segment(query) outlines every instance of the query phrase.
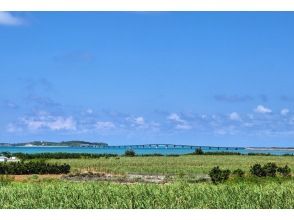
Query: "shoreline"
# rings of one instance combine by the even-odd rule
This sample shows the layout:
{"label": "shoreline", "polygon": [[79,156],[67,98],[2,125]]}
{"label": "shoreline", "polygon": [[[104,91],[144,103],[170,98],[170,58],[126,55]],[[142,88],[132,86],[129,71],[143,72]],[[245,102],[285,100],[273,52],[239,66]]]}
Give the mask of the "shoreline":
{"label": "shoreline", "polygon": [[12,147],[27,148],[43,148],[41,147],[48,148],[68,148],[72,146],[0,146],[0,148],[7,148]]}
{"label": "shoreline", "polygon": [[247,150],[251,150],[258,151],[263,150],[278,151],[294,151],[294,148],[259,148],[255,147],[257,148],[244,148]]}
{"label": "shoreline", "polygon": [[[62,146],[58,145],[54,146],[42,145],[36,145],[28,146],[22,145],[24,146],[0,146],[0,148],[18,147],[21,148],[57,148],[73,148],[77,147],[82,148],[100,148],[96,146]],[[274,147],[276,148],[256,147],[244,147],[246,148],[242,148],[242,150],[252,150],[256,151],[263,150],[269,150],[274,151],[276,150],[281,151],[279,150],[285,151],[283,150],[290,151],[294,151],[294,148],[282,148]],[[116,147],[118,146],[99,146],[105,148],[111,148]],[[231,150],[235,149],[232,147],[228,147]],[[221,149],[225,149],[226,147],[221,147]],[[154,149],[157,149],[155,146]],[[214,148],[218,148],[216,147],[211,147]]]}

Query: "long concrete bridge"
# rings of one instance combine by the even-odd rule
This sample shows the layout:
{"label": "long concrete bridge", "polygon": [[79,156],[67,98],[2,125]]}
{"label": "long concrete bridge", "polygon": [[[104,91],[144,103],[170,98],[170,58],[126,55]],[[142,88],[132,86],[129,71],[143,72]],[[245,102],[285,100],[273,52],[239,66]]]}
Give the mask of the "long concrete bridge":
{"label": "long concrete bridge", "polygon": [[171,144],[139,144],[137,145],[125,145],[107,146],[102,147],[105,148],[131,148],[129,149],[136,148],[158,148],[177,149],[184,149],[182,148],[191,149],[195,149],[199,148],[207,150],[236,150],[245,149],[240,147],[236,147],[230,146],[231,147],[215,146],[205,146],[189,145]]}

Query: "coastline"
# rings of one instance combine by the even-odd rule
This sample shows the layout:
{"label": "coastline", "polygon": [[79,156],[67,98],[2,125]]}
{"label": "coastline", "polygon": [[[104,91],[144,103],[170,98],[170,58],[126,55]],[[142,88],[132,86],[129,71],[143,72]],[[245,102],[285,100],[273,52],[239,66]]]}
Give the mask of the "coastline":
{"label": "coastline", "polygon": [[265,150],[274,151],[294,151],[294,148],[260,148],[254,147],[250,147],[248,148],[244,148],[247,150],[253,150],[258,151],[263,150],[267,151]]}
{"label": "coastline", "polygon": [[1,149],[1,147],[4,148],[14,147],[23,148],[40,148],[44,147],[49,148],[63,148],[76,147],[74,146],[38,146],[35,145],[31,146],[0,146]]}

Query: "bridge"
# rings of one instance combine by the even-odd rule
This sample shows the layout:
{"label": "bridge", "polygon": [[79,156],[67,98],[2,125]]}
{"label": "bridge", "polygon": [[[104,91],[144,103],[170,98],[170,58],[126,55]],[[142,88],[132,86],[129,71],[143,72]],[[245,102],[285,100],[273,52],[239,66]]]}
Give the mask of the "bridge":
{"label": "bridge", "polygon": [[195,149],[199,148],[205,150],[236,150],[245,149],[241,147],[236,147],[230,146],[232,147],[216,146],[205,146],[189,145],[171,144],[139,144],[137,145],[126,145],[108,146],[97,146],[95,147],[104,148],[124,148],[122,149],[130,148],[128,149],[137,148],[156,148],[175,149]]}

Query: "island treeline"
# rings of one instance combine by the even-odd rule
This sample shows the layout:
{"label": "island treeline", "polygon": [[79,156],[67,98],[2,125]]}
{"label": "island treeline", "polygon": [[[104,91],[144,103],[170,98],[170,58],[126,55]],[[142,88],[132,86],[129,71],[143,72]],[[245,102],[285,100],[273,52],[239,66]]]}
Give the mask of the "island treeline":
{"label": "island treeline", "polygon": [[40,141],[25,142],[19,143],[0,143],[0,146],[66,146],[77,147],[81,147],[85,146],[86,147],[97,146],[99,147],[108,146],[108,144],[103,142],[92,142],[82,141],[78,141],[72,140],[74,141],[64,141],[58,142]]}

